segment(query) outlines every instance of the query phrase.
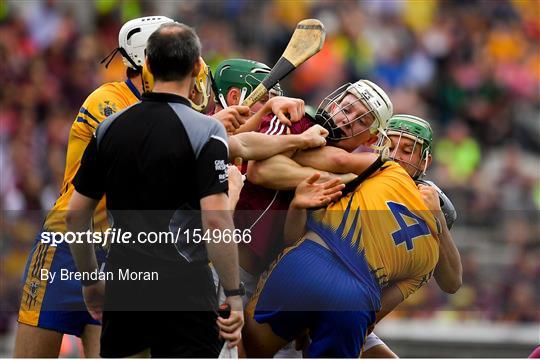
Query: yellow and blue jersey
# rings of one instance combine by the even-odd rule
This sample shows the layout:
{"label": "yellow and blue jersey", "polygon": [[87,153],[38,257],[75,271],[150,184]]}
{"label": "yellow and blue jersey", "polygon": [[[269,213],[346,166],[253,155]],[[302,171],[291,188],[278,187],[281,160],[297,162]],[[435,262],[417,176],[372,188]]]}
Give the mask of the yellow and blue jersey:
{"label": "yellow and blue jersey", "polygon": [[[85,311],[80,282],[76,280],[56,280],[52,284],[41,278],[41,271],[59,272],[62,268],[74,272],[76,268],[67,244],[63,243],[55,247],[41,241],[41,234],[38,234],[27,262],[23,279],[23,289],[19,314],[19,321],[28,325],[80,336],[85,325],[98,323]],[[113,82],[104,84],[89,95],[81,107],[71,127],[68,144],[64,178],[60,194],[44,223],[43,230],[51,232],[63,232],[67,231],[65,217],[69,202],[74,189],[72,181],[79,168],[82,156],[97,127],[105,118],[138,102],[141,95],[129,79],[124,82]],[[108,226],[105,208],[105,199],[102,199],[95,210],[93,220],[93,229],[97,231],[106,229]],[[100,262],[104,261],[104,254],[101,250],[97,255]]]}
{"label": "yellow and blue jersey", "polygon": [[[308,232],[300,242],[284,251],[261,278],[256,291],[247,308],[248,317],[253,318],[256,322],[268,324],[274,333],[289,342],[299,333],[308,328],[312,340],[307,350],[308,357],[359,358],[369,327],[375,322],[376,312],[381,308],[381,288],[389,284],[397,284],[405,299],[429,279],[438,260],[438,245],[435,219],[426,207],[414,182],[402,167],[394,162],[388,162],[376,172],[365,180],[352,192],[326,208],[310,212],[307,221]],[[313,241],[316,233],[332,251]]]}
{"label": "yellow and blue jersey", "polygon": [[[74,189],[72,181],[79,168],[82,156],[97,127],[105,118],[138,102],[140,97],[139,90],[128,80],[124,82],[113,82],[102,85],[89,95],[81,107],[71,128],[69,136],[64,177],[60,195],[47,217],[44,228],[50,231],[66,231],[65,216],[68,204]],[[105,208],[105,198],[99,202],[94,214],[93,225],[93,230],[103,230],[107,228]]]}
{"label": "yellow and blue jersey", "polygon": [[436,221],[431,212],[427,209],[413,180],[400,165],[394,162],[387,162],[382,168],[358,186],[354,191],[327,208],[310,212],[308,219],[308,230],[316,232],[356,275],[364,274],[366,265],[377,280],[381,288],[391,283],[397,285],[405,298],[428,281],[438,261],[439,252]]}

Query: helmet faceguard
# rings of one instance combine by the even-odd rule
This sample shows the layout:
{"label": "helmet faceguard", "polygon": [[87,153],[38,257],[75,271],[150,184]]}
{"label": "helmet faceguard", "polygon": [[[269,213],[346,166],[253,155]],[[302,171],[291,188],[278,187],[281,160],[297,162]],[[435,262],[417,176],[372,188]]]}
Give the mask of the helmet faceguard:
{"label": "helmet faceguard", "polygon": [[[271,69],[266,65],[262,63],[250,60],[242,59],[229,59],[220,63],[213,74],[213,85],[215,94],[217,98],[216,101],[224,108],[229,106],[226,101],[227,94],[230,88],[235,87],[241,90],[239,105],[246,97],[250,95],[253,90],[266,78]],[[278,95],[282,95],[282,91],[278,82],[270,91]]]}
{"label": "helmet faceguard", "polygon": [[153,32],[159,28],[162,24],[174,22],[172,19],[162,16],[149,16],[131,20],[125,23],[119,31],[118,42],[118,47],[100,62],[102,63],[106,62],[105,66],[107,67],[118,51],[122,56],[125,66],[137,70],[141,70],[145,61],[146,51],[146,44],[148,39]]}
{"label": "helmet faceguard", "polygon": [[[392,160],[404,163],[415,169],[415,173],[411,176],[415,179],[424,176],[427,169],[428,161],[431,152],[433,133],[430,124],[425,120],[416,116],[399,114],[392,117],[388,123],[386,134],[389,136],[398,136],[398,140],[389,156]],[[409,159],[403,159],[397,160],[396,155],[403,138],[407,138],[414,141],[412,151]],[[416,163],[413,162],[414,153],[420,146],[420,160]]]}
{"label": "helmet faceguard", "polygon": [[[211,95],[212,83],[212,78],[209,67],[201,57],[201,68],[198,74],[195,78],[194,89],[196,93],[201,95],[201,99],[197,103],[193,100],[189,99],[192,108],[197,111],[202,112],[208,105],[209,100]],[[154,78],[147,66],[144,62],[142,70],[143,88],[143,92],[152,92],[154,85]]]}
{"label": "helmet faceguard", "polygon": [[207,107],[210,98],[212,85],[211,84],[211,80],[210,71],[208,65],[202,60],[201,68],[198,74],[195,78],[195,83],[194,88],[196,92],[201,95],[201,99],[200,103],[196,103],[190,99],[191,107],[197,111],[201,112]]}
{"label": "helmet faceguard", "polygon": [[[328,140],[336,142],[342,140],[354,137],[364,132],[369,130],[372,135],[382,131],[392,114],[393,108],[391,101],[386,94],[381,88],[367,80],[361,80],[353,84],[349,83],[342,86],[323,99],[316,112],[315,118],[315,122],[322,126],[329,131]],[[354,133],[352,125],[357,121],[365,121],[365,117],[373,117],[373,122],[364,130]],[[362,114],[351,116],[351,111],[358,101],[368,110]],[[355,95],[356,100],[347,104],[343,104],[343,99],[349,94]],[[337,125],[335,120],[338,114],[347,120],[339,125]],[[349,129],[348,135],[346,129]]]}

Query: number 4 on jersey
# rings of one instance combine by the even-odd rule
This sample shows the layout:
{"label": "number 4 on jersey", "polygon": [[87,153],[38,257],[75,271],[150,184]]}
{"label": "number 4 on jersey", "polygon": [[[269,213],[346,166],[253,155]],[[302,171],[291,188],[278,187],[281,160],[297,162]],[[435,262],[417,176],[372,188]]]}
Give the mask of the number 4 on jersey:
{"label": "number 4 on jersey", "polygon": [[[417,237],[427,235],[431,232],[430,231],[425,221],[420,217],[411,212],[409,209],[402,204],[388,201],[387,204],[400,227],[401,228],[391,234],[396,246],[405,243],[408,251],[412,250],[414,248],[414,244],[413,240]],[[408,217],[415,220],[416,224],[408,225],[406,222],[404,216]]]}

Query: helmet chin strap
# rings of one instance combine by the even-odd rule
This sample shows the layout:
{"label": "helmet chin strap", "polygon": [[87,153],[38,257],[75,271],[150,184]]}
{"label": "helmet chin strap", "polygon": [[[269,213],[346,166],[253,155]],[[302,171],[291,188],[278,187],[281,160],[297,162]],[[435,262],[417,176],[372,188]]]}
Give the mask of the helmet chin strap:
{"label": "helmet chin strap", "polygon": [[105,68],[109,68],[108,67],[114,58],[117,52],[120,52],[122,56],[128,60],[131,65],[136,69],[140,69],[141,67],[142,66],[136,64],[127,53],[124,48],[120,47],[119,47],[115,49],[100,62],[100,64],[106,62],[105,67]]}
{"label": "helmet chin strap", "polygon": [[429,155],[429,151],[427,151],[425,156],[424,159],[424,168],[421,174],[418,175],[418,177],[422,177],[426,175],[426,173],[428,165],[428,160],[427,162]]}
{"label": "helmet chin strap", "polygon": [[241,91],[240,99],[239,100],[239,104],[237,105],[241,105],[243,102],[247,93],[248,89],[245,87],[243,87]]}
{"label": "helmet chin strap", "polygon": [[218,95],[218,99],[220,103],[223,108],[224,109],[228,107],[228,105],[223,95],[224,94],[219,93]]}

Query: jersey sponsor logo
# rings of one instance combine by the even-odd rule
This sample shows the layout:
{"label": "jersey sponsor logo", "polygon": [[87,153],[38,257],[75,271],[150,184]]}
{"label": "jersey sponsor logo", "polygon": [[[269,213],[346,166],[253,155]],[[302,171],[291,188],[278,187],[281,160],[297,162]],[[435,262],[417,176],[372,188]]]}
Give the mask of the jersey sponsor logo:
{"label": "jersey sponsor logo", "polygon": [[218,178],[220,183],[224,183],[224,182],[228,181],[228,174],[226,173],[222,174],[219,174]]}
{"label": "jersey sponsor logo", "polygon": [[215,160],[214,163],[215,168],[216,172],[222,172],[218,175],[219,183],[223,183],[229,180],[228,179],[227,165],[224,160]]}
{"label": "jersey sponsor logo", "polygon": [[223,171],[227,169],[227,165],[226,165],[224,160],[215,160],[214,165],[215,163],[215,170],[218,171]]}
{"label": "jersey sponsor logo", "polygon": [[98,107],[99,111],[102,116],[107,117],[117,112],[118,110],[116,104],[108,100],[107,100],[102,103],[100,103]]}

